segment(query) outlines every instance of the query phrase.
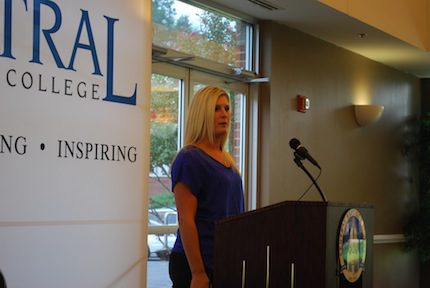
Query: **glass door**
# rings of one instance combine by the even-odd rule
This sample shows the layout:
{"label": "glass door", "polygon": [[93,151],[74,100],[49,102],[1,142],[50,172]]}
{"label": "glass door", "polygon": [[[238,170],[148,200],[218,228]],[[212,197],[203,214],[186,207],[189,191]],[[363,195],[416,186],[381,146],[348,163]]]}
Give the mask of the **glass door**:
{"label": "glass door", "polygon": [[147,244],[148,242],[147,288],[171,287],[168,271],[168,261],[171,250],[176,239],[177,217],[173,193],[171,192],[170,173],[170,165],[181,144],[184,96],[187,90],[185,86],[189,70],[159,63],[153,65],[153,70],[151,82],[150,159],[149,189],[148,230]]}
{"label": "glass door", "polygon": [[245,178],[245,156],[246,106],[247,84],[234,82],[220,77],[186,68],[164,63],[153,63],[153,70],[151,86],[151,110],[150,157],[148,229],[148,288],[163,287],[171,287],[168,271],[168,259],[176,237],[177,217],[173,193],[171,192],[170,165],[176,153],[182,146],[184,121],[189,101],[197,90],[208,85],[218,86],[226,90],[230,97],[230,103],[232,110],[232,119],[229,139],[226,148],[233,156],[241,172],[242,177]]}

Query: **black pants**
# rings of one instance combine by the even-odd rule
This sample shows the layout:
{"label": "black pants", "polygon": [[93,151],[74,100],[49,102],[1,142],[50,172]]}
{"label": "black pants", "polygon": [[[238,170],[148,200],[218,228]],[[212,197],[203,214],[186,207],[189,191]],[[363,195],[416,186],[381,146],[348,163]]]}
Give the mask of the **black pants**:
{"label": "black pants", "polygon": [[0,269],[0,288],[6,288],[6,282]]}
{"label": "black pants", "polygon": [[[172,288],[190,288],[192,276],[188,262],[185,254],[174,252],[172,252],[170,256],[169,263],[169,274],[173,284]],[[205,268],[207,274],[211,282],[212,273],[209,269]]]}

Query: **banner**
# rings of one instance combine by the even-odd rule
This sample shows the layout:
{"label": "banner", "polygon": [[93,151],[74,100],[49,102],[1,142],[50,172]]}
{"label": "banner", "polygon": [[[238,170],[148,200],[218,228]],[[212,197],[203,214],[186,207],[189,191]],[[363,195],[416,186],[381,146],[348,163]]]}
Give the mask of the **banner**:
{"label": "banner", "polygon": [[149,155],[149,121],[151,26],[150,0],[73,0],[1,0],[0,5],[0,268],[9,287],[54,288],[140,287],[144,286],[146,266],[147,186]]}

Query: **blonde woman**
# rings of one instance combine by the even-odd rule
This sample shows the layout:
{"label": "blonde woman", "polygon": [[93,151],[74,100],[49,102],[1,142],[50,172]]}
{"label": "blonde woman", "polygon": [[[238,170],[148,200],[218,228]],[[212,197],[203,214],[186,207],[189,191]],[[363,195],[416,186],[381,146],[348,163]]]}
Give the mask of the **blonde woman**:
{"label": "blonde woman", "polygon": [[178,153],[173,163],[171,172],[172,180],[172,187],[175,197],[178,214],[179,228],[176,241],[170,257],[169,272],[174,288],[208,288],[211,279],[213,266],[214,222],[228,216],[236,215],[244,211],[244,203],[242,181],[232,157],[223,149],[228,137],[231,115],[229,97],[225,91],[216,87],[209,86],[197,91],[191,103],[186,124],[184,146]]}

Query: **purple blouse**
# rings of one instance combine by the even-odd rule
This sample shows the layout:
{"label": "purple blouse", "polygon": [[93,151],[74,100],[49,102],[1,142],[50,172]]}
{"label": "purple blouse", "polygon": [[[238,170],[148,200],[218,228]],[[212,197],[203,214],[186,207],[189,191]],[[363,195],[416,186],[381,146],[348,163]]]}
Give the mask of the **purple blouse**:
{"label": "purple blouse", "polygon": [[[242,179],[235,169],[226,167],[199,148],[192,146],[187,146],[180,151],[176,157],[171,169],[172,187],[172,191],[178,181],[186,185],[197,199],[196,223],[200,242],[200,248],[204,263],[207,269],[213,270],[214,229],[215,222],[223,218],[240,214],[244,211],[244,200],[242,183]],[[175,244],[172,251],[181,253],[185,253],[179,230],[178,230]]]}

